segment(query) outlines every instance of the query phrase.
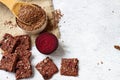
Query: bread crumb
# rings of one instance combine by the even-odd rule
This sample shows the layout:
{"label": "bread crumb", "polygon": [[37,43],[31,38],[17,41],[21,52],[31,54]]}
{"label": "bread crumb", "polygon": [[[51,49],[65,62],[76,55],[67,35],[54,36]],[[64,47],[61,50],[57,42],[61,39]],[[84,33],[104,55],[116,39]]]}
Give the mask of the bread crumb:
{"label": "bread crumb", "polygon": [[118,45],[114,45],[114,47],[115,49],[120,50],[120,46]]}
{"label": "bread crumb", "polygon": [[8,79],[8,75],[6,78]]}
{"label": "bread crumb", "polygon": [[101,61],[101,64],[103,64],[103,61]]}
{"label": "bread crumb", "polygon": [[103,64],[103,61],[101,61],[96,64],[98,65]]}
{"label": "bread crumb", "polygon": [[52,14],[53,14],[54,18],[54,26],[57,26],[61,18],[61,16],[62,18],[64,14],[62,14],[60,9],[56,9],[58,10],[54,10]]}
{"label": "bread crumb", "polygon": [[111,71],[111,69],[108,69],[108,71]]}
{"label": "bread crumb", "polygon": [[17,26],[16,22],[14,25],[12,21],[7,21],[7,19],[4,23],[5,26],[8,25],[10,29],[14,27],[18,27]]}
{"label": "bread crumb", "polygon": [[5,20],[4,25],[8,25],[12,24],[12,21],[6,21]]}
{"label": "bread crumb", "polygon": [[99,62],[96,64],[99,65]]}
{"label": "bread crumb", "polygon": [[111,12],[114,13],[114,11]]}

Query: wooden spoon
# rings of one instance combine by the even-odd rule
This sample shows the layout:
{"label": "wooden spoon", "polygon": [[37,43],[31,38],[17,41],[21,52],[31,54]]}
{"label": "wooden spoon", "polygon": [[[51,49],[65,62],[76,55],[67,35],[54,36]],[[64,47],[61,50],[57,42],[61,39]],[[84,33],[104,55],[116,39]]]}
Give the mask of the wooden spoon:
{"label": "wooden spoon", "polygon": [[[0,2],[1,2],[6,5],[17,19],[19,19],[18,14],[21,7],[21,6],[26,5],[32,6],[35,7],[34,5],[27,3],[19,1],[13,0],[0,0]],[[21,20],[20,19],[20,21],[21,21]],[[26,22],[26,24],[27,24],[27,23]]]}

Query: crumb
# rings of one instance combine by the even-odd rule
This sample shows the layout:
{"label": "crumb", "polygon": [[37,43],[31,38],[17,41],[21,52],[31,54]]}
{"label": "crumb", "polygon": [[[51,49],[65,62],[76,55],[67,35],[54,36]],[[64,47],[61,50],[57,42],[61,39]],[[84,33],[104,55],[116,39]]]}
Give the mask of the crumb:
{"label": "crumb", "polygon": [[4,23],[4,25],[8,25],[10,29],[14,27],[18,27],[17,26],[16,22],[14,25],[12,21],[7,21],[7,19]]}
{"label": "crumb", "polygon": [[114,45],[114,47],[115,49],[120,50],[120,46],[118,45]]}
{"label": "crumb", "polygon": [[103,61],[101,61],[101,64],[103,64]]}
{"label": "crumb", "polygon": [[54,26],[58,26],[57,25],[59,22],[61,18],[61,16],[62,18],[64,14],[61,13],[60,9],[55,10],[53,11],[54,21]]}
{"label": "crumb", "polygon": [[12,24],[12,21],[6,21],[5,20],[4,25],[8,25]]}
{"label": "crumb", "polygon": [[11,27],[9,28],[17,27],[17,24],[11,24]]}
{"label": "crumb", "polygon": [[111,71],[111,69],[108,69],[108,71]]}
{"label": "crumb", "polygon": [[65,22],[66,21],[62,22],[65,23]]}
{"label": "crumb", "polygon": [[111,12],[114,13],[114,11]]}
{"label": "crumb", "polygon": [[64,42],[63,39],[62,42]]}
{"label": "crumb", "polygon": [[103,64],[103,61],[101,61],[96,64],[98,65]]}
{"label": "crumb", "polygon": [[99,65],[99,62],[96,64]]}

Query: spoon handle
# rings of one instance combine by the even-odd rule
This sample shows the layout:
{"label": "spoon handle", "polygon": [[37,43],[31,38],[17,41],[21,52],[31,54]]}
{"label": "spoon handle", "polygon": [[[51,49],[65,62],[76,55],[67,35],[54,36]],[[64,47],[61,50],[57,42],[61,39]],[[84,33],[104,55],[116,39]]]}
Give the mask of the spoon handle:
{"label": "spoon handle", "polygon": [[16,2],[15,0],[0,0],[0,2],[1,2],[5,5],[6,5],[11,11],[13,7]]}

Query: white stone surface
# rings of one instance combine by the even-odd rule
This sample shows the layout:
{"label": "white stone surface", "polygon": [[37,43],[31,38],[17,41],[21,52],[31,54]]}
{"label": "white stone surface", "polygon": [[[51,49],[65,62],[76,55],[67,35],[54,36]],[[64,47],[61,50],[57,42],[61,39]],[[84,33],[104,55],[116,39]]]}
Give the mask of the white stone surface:
{"label": "white stone surface", "polygon": [[[59,47],[53,54],[49,55],[54,61],[57,65],[60,70],[61,58],[78,58],[80,62],[79,63],[79,76],[77,77],[73,77],[61,76],[59,72],[50,79],[53,80],[120,80],[120,51],[114,49],[114,45],[116,44],[120,45],[120,0],[54,0],[54,4],[56,9],[61,9],[61,11],[64,15],[60,23],[61,39],[59,40],[60,44]],[[47,55],[40,54],[35,47],[33,47],[32,52],[33,52],[32,61],[33,66],[35,66],[39,61],[43,60],[46,56]],[[1,71],[0,72],[0,80],[15,80],[14,74],[9,74],[9,72]],[[22,79],[25,80],[43,80],[42,76],[38,73],[38,72],[34,67],[34,74],[32,78],[26,79]],[[102,60],[103,64],[100,64]]]}

